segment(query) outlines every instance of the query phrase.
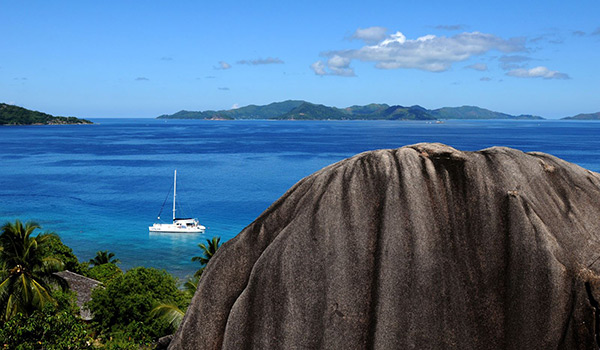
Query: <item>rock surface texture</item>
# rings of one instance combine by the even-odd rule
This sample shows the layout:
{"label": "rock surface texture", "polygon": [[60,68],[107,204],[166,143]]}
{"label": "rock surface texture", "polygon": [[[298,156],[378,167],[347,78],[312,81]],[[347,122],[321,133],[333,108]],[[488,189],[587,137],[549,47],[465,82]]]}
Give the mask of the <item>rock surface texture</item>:
{"label": "rock surface texture", "polygon": [[418,144],[397,149],[366,152],[324,168],[296,184],[241,233],[221,247],[205,271],[192,303],[169,349],[513,349],[596,349],[600,340],[600,175],[546,154],[497,147],[466,153],[441,144]]}

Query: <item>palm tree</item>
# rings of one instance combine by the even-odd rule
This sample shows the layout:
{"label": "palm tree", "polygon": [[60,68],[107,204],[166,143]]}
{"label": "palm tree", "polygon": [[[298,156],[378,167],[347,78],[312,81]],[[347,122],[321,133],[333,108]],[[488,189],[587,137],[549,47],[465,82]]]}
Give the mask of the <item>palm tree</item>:
{"label": "palm tree", "polygon": [[150,314],[150,318],[156,318],[160,319],[165,323],[169,325],[175,332],[181,323],[184,316],[185,312],[179,308],[176,304],[172,303],[162,303],[153,308]]}
{"label": "palm tree", "polygon": [[204,270],[206,266],[210,260],[216,252],[220,245],[220,237],[215,236],[210,240],[206,239],[206,244],[202,243],[198,244],[198,246],[202,251],[202,256],[195,256],[190,259],[194,262],[199,261],[202,267],[195,273],[194,277],[200,277]]}
{"label": "palm tree", "polygon": [[19,313],[27,315],[33,311],[41,308],[47,303],[56,303],[50,294],[50,286],[55,284],[64,289],[68,288],[66,281],[53,273],[62,270],[64,263],[53,257],[43,257],[44,248],[48,241],[48,236],[31,237],[33,232],[41,227],[37,224],[29,221],[24,225],[17,219],[14,223],[6,223],[1,229],[0,244],[3,248],[0,252],[1,267],[0,272],[0,303],[1,319],[7,320]]}
{"label": "palm tree", "polygon": [[183,283],[183,288],[185,295],[191,299],[193,297],[198,286],[199,281],[199,277],[195,276],[194,277],[188,278],[184,284]]}
{"label": "palm tree", "polygon": [[110,263],[115,264],[119,263],[121,261],[118,259],[112,259],[115,255],[114,253],[110,252],[107,250],[103,251],[99,251],[97,252],[95,257],[89,261],[92,265],[96,266]]}
{"label": "palm tree", "polygon": [[[211,240],[207,239],[205,244],[204,242],[197,245],[202,251],[202,255],[193,257],[191,260],[200,262],[202,267],[195,273],[194,277],[188,279],[183,285],[184,291],[190,299],[193,296],[198,286],[199,280],[203,271],[210,260],[214,255],[220,246],[220,237],[215,236]],[[150,313],[150,317],[161,319],[175,330],[177,329],[182,321],[185,311],[180,309],[178,306],[171,302],[158,304]]]}
{"label": "palm tree", "polygon": [[[173,330],[177,330],[182,321],[185,311],[180,309],[178,306],[171,302],[166,303],[162,303],[153,308],[153,309],[150,313],[150,317],[162,319],[162,321],[171,326]],[[191,299],[196,291],[199,281],[199,277],[192,277],[187,279],[183,286],[183,290],[187,297]]]}

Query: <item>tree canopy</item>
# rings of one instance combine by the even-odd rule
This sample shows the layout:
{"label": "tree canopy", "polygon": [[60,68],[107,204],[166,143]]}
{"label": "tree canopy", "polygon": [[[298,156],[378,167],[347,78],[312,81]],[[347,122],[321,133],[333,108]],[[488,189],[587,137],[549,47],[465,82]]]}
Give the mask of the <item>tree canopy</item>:
{"label": "tree canopy", "polygon": [[41,227],[37,224],[32,222],[24,224],[17,219],[14,223],[7,223],[3,226],[0,236],[0,244],[3,248],[0,252],[0,261],[2,265],[0,272],[0,309],[3,320],[8,320],[19,313],[27,315],[42,308],[46,303],[55,303],[54,298],[50,295],[51,285],[60,285],[64,290],[68,287],[62,278],[52,273],[63,270],[64,264],[56,257],[44,255],[48,248],[50,235],[32,236],[33,232]]}

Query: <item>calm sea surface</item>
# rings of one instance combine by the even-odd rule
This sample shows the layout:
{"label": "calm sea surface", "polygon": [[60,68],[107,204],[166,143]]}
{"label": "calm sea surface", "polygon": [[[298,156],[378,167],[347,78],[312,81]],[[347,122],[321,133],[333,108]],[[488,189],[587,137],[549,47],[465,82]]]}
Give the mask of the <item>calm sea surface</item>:
{"label": "calm sea surface", "polygon": [[[600,171],[600,122],[534,121],[449,121],[443,124],[428,124],[423,122],[347,121],[169,121],[149,119],[95,119],[93,126],[48,126],[0,127],[0,223],[17,219],[38,221],[44,229],[57,232],[83,262],[92,258],[99,249],[115,252],[125,269],[140,265],[163,268],[179,277],[190,275],[199,267],[189,259],[201,252],[196,245],[215,235],[227,241],[237,234],[297,181],[327,165],[367,150],[398,147],[419,142],[441,142],[462,150],[477,150],[496,145],[512,147],[526,151],[547,152],[594,171]],[[147,227],[153,223],[171,187],[174,168],[178,170],[178,216],[193,216],[210,229],[203,235],[150,235]],[[172,213],[168,201],[161,216],[168,221]]]}

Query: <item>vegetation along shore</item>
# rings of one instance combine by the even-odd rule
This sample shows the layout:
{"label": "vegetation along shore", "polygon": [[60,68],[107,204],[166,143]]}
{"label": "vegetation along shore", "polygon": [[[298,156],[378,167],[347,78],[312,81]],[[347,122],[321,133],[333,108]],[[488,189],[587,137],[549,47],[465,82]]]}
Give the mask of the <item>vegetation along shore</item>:
{"label": "vegetation along shore", "polygon": [[21,107],[4,103],[0,103],[0,125],[61,125],[84,124],[93,124],[91,121],[74,117],[53,116],[49,114],[31,110]]}
{"label": "vegetation along shore", "polygon": [[98,251],[95,257],[85,262],[79,261],[71,249],[62,242],[58,234],[51,232],[39,233],[40,227],[37,223],[16,221],[3,224],[0,235],[0,346],[4,349],[153,349],[159,338],[173,333],[178,326],[195,290],[204,268],[220,245],[218,236],[199,245],[199,255],[190,258],[200,263],[198,273],[184,281],[180,281],[165,271],[152,268],[137,267],[124,272],[118,267],[119,260],[109,251]]}

